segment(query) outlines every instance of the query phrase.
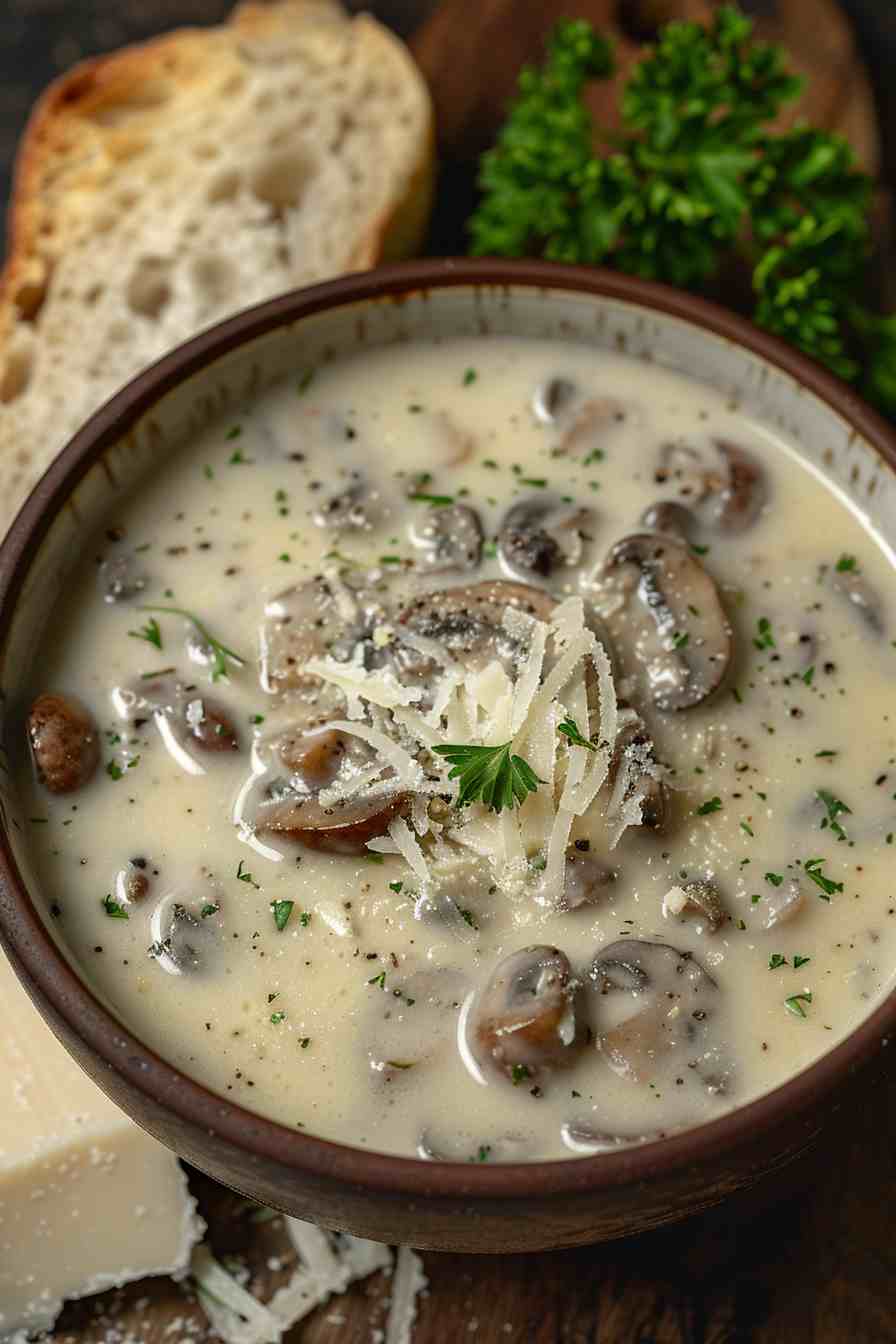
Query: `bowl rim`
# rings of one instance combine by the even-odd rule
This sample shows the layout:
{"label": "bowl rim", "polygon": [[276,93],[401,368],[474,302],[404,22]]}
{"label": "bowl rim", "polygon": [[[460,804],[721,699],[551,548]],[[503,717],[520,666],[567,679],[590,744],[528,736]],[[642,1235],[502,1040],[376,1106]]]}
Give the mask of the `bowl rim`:
{"label": "bowl rim", "polygon": [[[434,1162],[355,1147],[289,1128],[218,1094],[163,1059],[129,1031],[103,1004],[61,954],[31,901],[3,826],[0,830],[0,939],[27,985],[103,1064],[151,1105],[172,1113],[198,1135],[210,1133],[254,1162],[261,1159],[309,1176],[349,1181],[357,1188],[402,1196],[489,1201],[588,1195],[702,1163],[760,1137],[786,1117],[821,1116],[820,1100],[885,1046],[896,1029],[896,988],[851,1033],[807,1068],[757,1099],[691,1129],[615,1151],[529,1163],[485,1164]],[[0,644],[5,643],[18,596],[32,561],[51,524],[82,477],[165,394],[241,344],[325,310],[388,299],[397,303],[429,291],[458,288],[566,291],[633,304],[660,315],[686,321],[747,350],[788,375],[837,413],[896,471],[896,432],[848,386],[783,342],[709,300],[653,282],[595,268],[538,261],[448,258],[386,266],[290,292],[247,309],[192,338],[140,373],[91,416],[51,464],[22,507],[0,547]]]}

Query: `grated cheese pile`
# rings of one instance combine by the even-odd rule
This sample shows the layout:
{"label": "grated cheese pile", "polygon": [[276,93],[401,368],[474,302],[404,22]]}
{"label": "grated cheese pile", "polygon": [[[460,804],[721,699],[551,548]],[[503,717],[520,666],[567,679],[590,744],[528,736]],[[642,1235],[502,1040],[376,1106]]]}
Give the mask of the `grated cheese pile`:
{"label": "grated cheese pile", "polygon": [[[373,764],[334,783],[320,794],[323,806],[334,806],[345,800],[413,794],[411,825],[400,817],[391,822],[387,835],[368,842],[374,852],[402,855],[423,890],[432,884],[436,865],[446,846],[460,845],[490,861],[496,885],[505,892],[518,892],[537,877],[540,889],[562,893],[570,837],[577,818],[585,815],[610,777],[614,784],[606,804],[612,848],[629,825],[641,823],[640,777],[657,772],[649,748],[626,748],[616,764],[613,756],[621,728],[632,714],[618,706],[610,659],[597,636],[587,626],[583,599],[571,596],[558,604],[547,622],[510,606],[503,615],[503,631],[521,652],[512,677],[497,657],[480,666],[461,667],[436,643],[388,627],[380,643],[404,640],[438,662],[441,670],[427,689],[404,684],[391,666],[368,672],[361,663],[359,649],[350,663],[323,656],[307,660],[302,671],[343,691],[347,716],[329,725],[365,740],[377,755]],[[510,741],[512,752],[524,758],[542,783],[521,805],[497,815],[478,802],[458,812],[431,806],[436,799],[456,802],[459,781],[449,779],[449,766],[431,751],[437,745],[499,746]],[[570,742],[557,728],[565,718],[571,717],[591,748]]]}

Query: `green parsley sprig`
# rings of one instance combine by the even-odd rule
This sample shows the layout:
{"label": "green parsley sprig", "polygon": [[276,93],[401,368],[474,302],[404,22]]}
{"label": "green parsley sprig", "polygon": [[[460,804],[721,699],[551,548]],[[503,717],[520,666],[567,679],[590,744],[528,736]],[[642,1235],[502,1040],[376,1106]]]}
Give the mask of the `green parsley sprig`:
{"label": "green parsley sprig", "polygon": [[529,794],[535,792],[541,782],[525,760],[511,752],[512,742],[493,747],[458,744],[433,747],[433,752],[445,758],[453,767],[449,773],[449,779],[457,779],[459,783],[457,806],[461,807],[475,801],[480,801],[497,813],[522,803]]}
{"label": "green parsley sprig", "polygon": [[705,284],[718,274],[726,257],[737,255],[751,270],[755,320],[850,382],[861,381],[868,398],[896,413],[896,315],[884,318],[862,305],[869,283],[871,178],[857,166],[848,143],[837,135],[803,125],[780,131],[772,126],[781,108],[797,96],[803,83],[788,70],[781,48],[753,40],[751,22],[734,6],[722,6],[709,24],[670,22],[630,73],[621,98],[621,129],[612,133],[594,125],[583,97],[588,82],[610,77],[614,65],[610,43],[584,20],[563,21],[554,29],[543,66],[524,68],[502,131],[479,165],[481,200],[470,221],[472,253],[521,257],[540,254],[552,260],[604,265],[687,288]]}
{"label": "green parsley sprig", "polygon": [[[241,656],[217,639],[197,616],[188,610],[173,606],[144,605],[139,608],[141,611],[172,614],[179,616],[193,624],[202,640],[208,645],[211,655],[211,678],[213,682],[228,676],[228,662],[243,668],[245,661]],[[158,631],[158,625],[154,621],[149,623],[155,625]],[[161,648],[161,642],[156,646]]]}

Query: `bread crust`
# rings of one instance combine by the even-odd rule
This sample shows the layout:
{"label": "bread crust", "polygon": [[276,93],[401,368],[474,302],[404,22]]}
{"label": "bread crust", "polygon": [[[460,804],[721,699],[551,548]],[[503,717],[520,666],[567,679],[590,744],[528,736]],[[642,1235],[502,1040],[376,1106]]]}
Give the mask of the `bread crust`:
{"label": "bread crust", "polygon": [[[27,123],[17,152],[7,222],[7,253],[0,277],[0,380],[11,335],[19,320],[32,321],[42,305],[55,257],[63,253],[77,226],[77,210],[73,207],[71,174],[78,173],[77,186],[100,197],[111,162],[124,161],[139,144],[142,118],[151,119],[160,89],[174,81],[180,90],[191,88],[197,93],[240,71],[240,41],[287,37],[294,25],[312,22],[361,25],[364,40],[378,53],[404,65],[403,74],[425,91],[425,84],[404,44],[365,14],[349,20],[335,0],[276,0],[271,4],[246,3],[237,7],[224,25],[209,29],[184,28],[102,57],[86,60],[53,82],[38,100]],[[409,175],[405,192],[373,221],[355,249],[348,269],[360,269],[413,253],[423,242],[432,201],[435,175],[435,137],[431,104],[426,93],[427,125],[417,164]],[[61,196],[54,192],[54,179],[66,173]],[[127,113],[117,125],[116,112]]]}

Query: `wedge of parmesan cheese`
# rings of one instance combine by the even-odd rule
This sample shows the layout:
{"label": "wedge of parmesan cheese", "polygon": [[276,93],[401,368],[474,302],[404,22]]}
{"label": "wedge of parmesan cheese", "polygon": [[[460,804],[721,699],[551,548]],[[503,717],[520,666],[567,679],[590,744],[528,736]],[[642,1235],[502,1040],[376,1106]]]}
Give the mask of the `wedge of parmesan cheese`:
{"label": "wedge of parmesan cheese", "polygon": [[124,1115],[75,1064],[38,1015],[0,951],[0,1313],[0,1339],[10,1337],[16,1329],[33,1332],[51,1327],[64,1299],[85,1296],[152,1274],[185,1274],[192,1247],[204,1230],[177,1159]]}

